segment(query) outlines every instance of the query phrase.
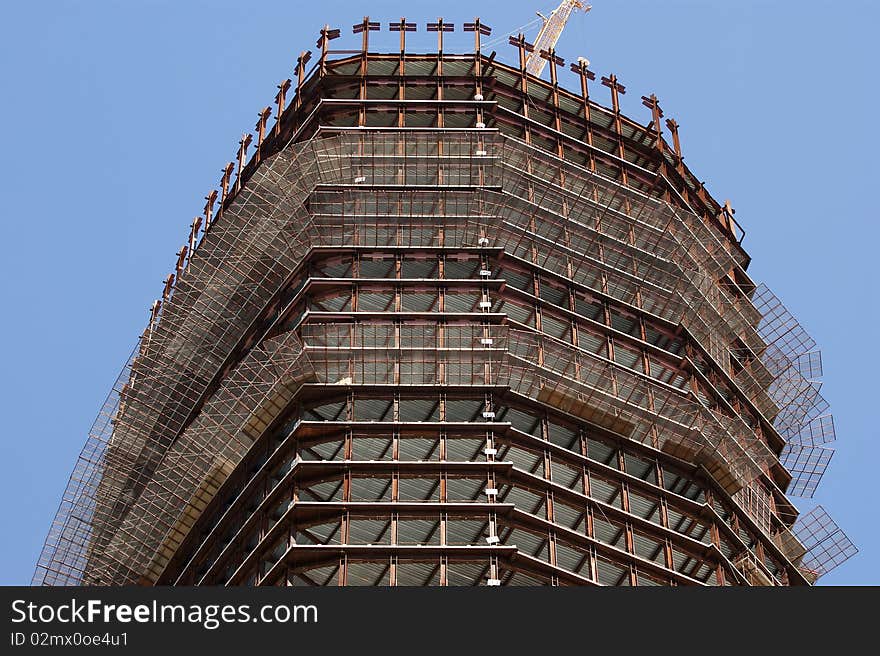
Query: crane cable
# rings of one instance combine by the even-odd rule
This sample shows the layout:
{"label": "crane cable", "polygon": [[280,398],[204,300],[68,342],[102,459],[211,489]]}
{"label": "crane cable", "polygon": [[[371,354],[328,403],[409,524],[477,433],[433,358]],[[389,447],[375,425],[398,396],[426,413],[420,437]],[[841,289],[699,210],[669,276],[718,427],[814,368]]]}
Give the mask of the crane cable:
{"label": "crane cable", "polygon": [[[544,19],[538,16],[525,24],[517,28],[500,33],[500,36],[485,43],[483,47],[491,48],[506,41],[509,36],[515,36],[521,33],[525,34],[525,32],[533,27],[542,25]],[[556,8],[554,7],[549,10],[546,10],[540,13],[548,15]]]}

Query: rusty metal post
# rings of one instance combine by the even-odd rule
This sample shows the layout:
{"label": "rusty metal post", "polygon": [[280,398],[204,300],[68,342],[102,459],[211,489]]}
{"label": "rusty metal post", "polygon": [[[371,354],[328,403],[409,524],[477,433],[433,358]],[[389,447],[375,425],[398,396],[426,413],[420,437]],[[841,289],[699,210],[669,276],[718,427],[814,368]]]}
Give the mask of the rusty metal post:
{"label": "rusty metal post", "polygon": [[656,133],[654,146],[660,154],[659,163],[659,172],[664,184],[663,194],[665,202],[671,201],[671,195],[670,188],[672,185],[669,179],[667,160],[665,156],[666,147],[663,138],[661,126],[661,120],[664,114],[660,106],[659,101],[655,94],[648,96],[641,96],[642,103],[652,111],[652,119],[650,128]]}
{"label": "rusty metal post", "polygon": [[550,78],[551,84],[558,93],[558,88],[557,65],[562,66],[564,65],[564,61],[561,57],[557,56],[554,47],[549,50],[541,50],[538,55],[549,62],[550,66]]}
{"label": "rusty metal post", "polygon": [[579,76],[581,94],[584,116],[584,121],[586,132],[586,143],[590,146],[589,155],[590,170],[595,172],[596,168],[595,156],[592,150],[593,144],[593,132],[591,118],[591,108],[588,82],[596,79],[595,73],[588,68],[590,63],[586,58],[579,57],[576,63],[571,64],[570,69]]}
{"label": "rusty metal post", "polygon": [[189,240],[189,248],[190,254],[196,249],[197,245],[198,235],[202,222],[203,218],[200,216],[196,216],[191,224],[190,228],[191,228]]}
{"label": "rusty metal post", "polygon": [[239,148],[237,158],[237,173],[234,188],[234,192],[236,193],[240,190],[242,183],[242,174],[246,162],[247,150],[252,140],[252,135],[246,132],[239,141]]}
{"label": "rusty metal post", "polygon": [[[431,22],[427,24],[427,31],[432,32],[437,32],[438,36],[437,46],[438,54],[442,59],[443,47],[444,49],[443,36],[444,32],[450,32],[454,31],[454,24],[448,23],[450,24],[445,23],[442,17],[438,17],[437,22]],[[442,71],[438,71],[438,75],[442,75]]]}
{"label": "rusty metal post", "polygon": [[271,107],[267,106],[258,114],[258,120],[256,124],[257,136],[257,141],[255,157],[255,162],[259,162],[261,159],[261,150],[265,137],[267,121],[272,112]]}
{"label": "rusty metal post", "polygon": [[[491,28],[482,24],[479,17],[476,17],[472,23],[464,23],[463,28],[465,32],[474,32],[474,38],[475,57],[474,64],[475,88],[475,99],[479,101],[484,99],[483,91],[482,72],[481,37],[491,35]],[[485,125],[485,121],[482,105],[477,105],[477,124]]]}
{"label": "rusty metal post", "polygon": [[160,300],[156,299],[152,304],[150,310],[150,317],[148,326],[148,330],[151,334],[157,323],[160,310],[162,304]]}
{"label": "rusty metal post", "polygon": [[526,41],[523,34],[519,33],[516,37],[509,37],[509,44],[517,47],[518,51],[519,68],[522,77],[525,79],[527,75],[526,70],[527,57],[526,52],[530,53],[534,52],[534,45]]}
{"label": "rusty metal post", "polygon": [[[618,144],[618,155],[622,160],[625,159],[625,154],[622,133],[622,124],[619,100],[619,95],[625,94],[625,86],[619,83],[618,78],[613,73],[608,76],[601,78],[601,83],[611,89],[612,107],[614,114],[614,123]],[[621,179],[624,185],[628,184],[626,168],[621,164]]]}
{"label": "rusty metal post", "polygon": [[162,303],[167,302],[171,294],[175,279],[175,275],[170,272],[164,281],[164,286],[162,294]]}
{"label": "rusty metal post", "polygon": [[675,120],[670,118],[671,119],[667,119],[666,124],[670,131],[673,141],[673,147],[677,162],[679,166],[681,165],[682,155],[682,150],[681,148],[679,130],[680,126]]}
{"label": "rusty metal post", "polygon": [[[670,118],[665,122],[672,136],[675,165],[675,170],[682,178],[686,178],[687,172],[684,166],[679,131],[679,125],[675,120]],[[691,192],[687,185],[681,185],[680,191],[686,203],[691,204]]]}
{"label": "rusty metal post", "polygon": [[177,261],[175,267],[175,277],[179,280],[182,273],[185,267],[186,261],[186,257],[189,250],[187,246],[183,245],[177,253]]}
{"label": "rusty metal post", "polygon": [[407,22],[405,18],[401,17],[400,21],[396,23],[389,23],[389,30],[393,32],[399,32],[400,48],[400,54],[402,58],[405,52],[406,36],[405,38],[406,32],[416,31],[416,24]]}
{"label": "rusty metal post", "polygon": [[[518,54],[521,88],[520,87],[523,105],[523,116],[529,118],[529,101],[527,95],[528,86],[527,59],[527,53],[534,52],[534,46],[526,41],[523,34],[519,33],[517,37],[509,37],[509,44],[517,47]],[[531,144],[531,128],[527,125],[525,129],[525,142]]]}
{"label": "rusty metal post", "polygon": [[726,199],[722,207],[719,217],[723,226],[730,232],[730,234],[735,236],[735,228],[734,217],[735,211],[732,207],[730,199]]}
{"label": "rusty metal post", "polygon": [[320,48],[320,54],[318,70],[322,77],[326,72],[326,61],[329,50],[329,42],[339,37],[341,33],[339,29],[334,29],[329,27],[326,23],[320,32],[319,38],[316,43],[316,47]]}
{"label": "rusty metal post", "polygon": [[612,103],[612,108],[618,119],[620,118],[620,114],[619,95],[625,94],[625,87],[619,83],[618,78],[613,74],[601,77],[601,83],[611,89]]}
{"label": "rusty metal post", "polygon": [[[398,23],[389,23],[389,30],[393,32],[399,32],[400,38],[400,46],[398,66],[398,98],[403,100],[405,96],[405,66],[406,62],[405,58],[406,36],[407,31],[416,31],[416,24],[407,22],[402,16]],[[398,127],[405,127],[405,110],[403,105],[398,105]]]}
{"label": "rusty metal post", "polygon": [[[368,16],[365,16],[362,22],[353,26],[352,29],[353,33],[362,35],[362,39],[361,60],[359,70],[360,81],[359,82],[359,99],[363,101],[366,97],[367,93],[366,88],[366,79],[368,63],[369,35],[369,31],[379,31],[380,25],[378,22],[370,21]],[[358,118],[358,125],[363,126],[366,122],[366,111],[363,103],[359,105]]]}
{"label": "rusty metal post", "polygon": [[654,93],[649,96],[641,96],[642,103],[652,111],[652,128],[656,133],[656,138],[655,147],[662,153],[665,149],[662,136],[661,123],[661,119],[664,115],[659,103],[659,100]]}
{"label": "rusty metal post", "polygon": [[294,108],[298,110],[302,105],[302,88],[305,78],[305,70],[306,64],[310,61],[311,55],[310,51],[302,51],[296,61],[296,72],[297,84],[295,92]]}
{"label": "rusty metal post", "polygon": [[477,90],[479,94],[483,92],[481,88],[482,68],[481,45],[481,37],[491,35],[491,27],[482,24],[479,17],[475,17],[474,22],[470,23],[464,23],[463,28],[465,32],[474,32],[475,68],[475,75],[480,86]]}
{"label": "rusty metal post", "polygon": [[205,232],[207,232],[213,221],[214,203],[216,202],[218,194],[216,190],[212,190],[205,198],[206,202],[204,209],[204,218]]}
{"label": "rusty metal post", "polygon": [[221,179],[221,193],[220,212],[222,212],[226,204],[231,180],[231,176],[234,169],[234,162],[229,162],[223,170],[223,175]]}
{"label": "rusty metal post", "polygon": [[369,49],[369,31],[377,31],[381,28],[379,22],[370,21],[368,16],[365,16],[362,22],[353,26],[353,33],[362,35],[362,44],[361,71],[361,75],[366,75],[367,57]]}
{"label": "rusty metal post", "polygon": [[278,85],[277,84],[278,91],[275,98],[276,110],[276,122],[273,131],[276,137],[280,134],[281,124],[281,118],[285,109],[286,98],[286,94],[291,85],[291,79],[287,79]]}

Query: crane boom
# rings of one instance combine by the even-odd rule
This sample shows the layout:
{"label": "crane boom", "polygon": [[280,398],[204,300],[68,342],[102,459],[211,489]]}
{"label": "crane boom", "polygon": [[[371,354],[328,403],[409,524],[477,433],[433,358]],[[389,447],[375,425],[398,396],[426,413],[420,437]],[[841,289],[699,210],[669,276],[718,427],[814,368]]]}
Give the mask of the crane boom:
{"label": "crane boom", "polygon": [[526,68],[529,73],[540,77],[547,60],[541,57],[540,52],[554,49],[571,14],[577,9],[582,9],[585,13],[590,11],[591,6],[582,4],[579,0],[562,0],[559,6],[550,14],[549,18],[537,13],[544,21],[534,44],[534,52],[530,53],[526,62]]}

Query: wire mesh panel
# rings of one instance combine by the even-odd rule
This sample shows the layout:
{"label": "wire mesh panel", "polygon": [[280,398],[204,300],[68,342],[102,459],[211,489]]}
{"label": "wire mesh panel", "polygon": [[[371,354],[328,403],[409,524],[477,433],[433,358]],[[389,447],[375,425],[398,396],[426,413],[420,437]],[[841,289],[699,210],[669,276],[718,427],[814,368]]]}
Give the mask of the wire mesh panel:
{"label": "wire mesh panel", "polygon": [[[210,499],[212,494],[271,420],[286,407],[299,385],[313,379],[313,372],[295,335],[289,334],[254,349],[231,373],[211,396],[196,419],[153,467],[153,472],[142,493],[128,508],[117,509],[105,522],[105,538],[100,542],[93,540],[88,545],[88,567],[83,582],[88,584],[155,579],[174,547],[185,534],[193,517]],[[118,472],[124,479],[128,464],[116,462],[105,474],[105,478]],[[111,499],[102,498],[103,490],[99,489],[96,502],[105,507]],[[112,444],[107,453],[112,454]]]}
{"label": "wire mesh panel", "polygon": [[505,364],[502,379],[515,390],[537,400],[559,406],[565,411],[611,429],[636,441],[643,442],[692,461],[704,461],[706,465],[731,492],[741,489],[760,474],[762,468],[774,460],[773,456],[755,436],[723,422],[695,399],[636,375],[632,371],[596,357],[521,331],[510,331],[510,358]]}
{"label": "wire mesh panel", "polygon": [[38,561],[32,585],[78,585],[82,582],[88,559],[88,546],[92,538],[98,491],[106,472],[106,454],[108,446],[113,438],[113,426],[120,408],[121,398],[131,379],[132,366],[141,348],[139,343],[133,350],[110,392],[90,430],[89,435],[72,473]]}
{"label": "wire mesh panel", "polygon": [[787,491],[791,495],[807,498],[812,498],[829,464],[834,453],[833,449],[817,445],[787,443],[780,456],[780,461],[792,475],[793,479]]}
{"label": "wire mesh panel", "polygon": [[[504,194],[509,198],[500,211],[502,218],[518,205],[535,205],[520,222],[505,220],[504,229],[511,226],[529,239],[523,249],[523,236],[510,236],[517,241],[506,248],[552,270],[561,271],[587,286],[684,325],[703,341],[714,360],[727,369],[732,355],[741,363],[735,378],[763,414],[776,418],[780,431],[795,430],[807,420],[812,409],[822,405],[817,386],[806,380],[800,369],[815,375],[815,356],[808,360],[794,346],[809,350],[815,345],[765,287],[759,288],[760,309],[744,298],[736,298],[717,284],[718,278],[740,264],[731,248],[698,218],[572,165],[556,160],[545,152],[505,136],[504,147]],[[604,281],[600,274],[604,268],[614,283]],[[764,320],[762,311],[774,313]],[[565,257],[565,248],[571,248],[571,256]],[[797,341],[790,336],[792,331],[799,335]],[[567,197],[563,190],[575,192]]]}
{"label": "wire mesh panel", "polygon": [[831,571],[856,554],[859,551],[828,514],[822,506],[817,506],[808,513],[801,515],[793,528],[793,532],[806,550],[800,566],[809,578],[815,580]]}

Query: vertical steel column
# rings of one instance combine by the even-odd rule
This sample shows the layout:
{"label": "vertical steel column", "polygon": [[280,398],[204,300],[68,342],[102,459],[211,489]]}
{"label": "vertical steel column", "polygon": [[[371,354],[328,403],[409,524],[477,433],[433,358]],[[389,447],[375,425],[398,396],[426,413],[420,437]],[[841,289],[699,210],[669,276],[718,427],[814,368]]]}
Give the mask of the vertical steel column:
{"label": "vertical steel column", "polygon": [[[526,41],[523,34],[519,33],[517,37],[509,37],[509,44],[517,47],[519,64],[520,80],[520,86],[523,114],[527,120],[529,117],[529,105],[530,101],[528,93],[527,52],[530,53],[534,52],[534,46]],[[524,125],[524,139],[527,144],[531,144],[531,129],[527,121]]]}
{"label": "vertical steel column", "polygon": [[305,78],[306,65],[311,59],[311,51],[302,51],[296,61],[296,74],[297,83],[295,93],[294,108],[298,111],[302,106],[302,89]]}
{"label": "vertical steel column", "polygon": [[[481,50],[481,36],[487,36],[491,34],[491,28],[482,24],[479,17],[476,17],[472,23],[465,23],[463,27],[464,32],[474,32],[474,62],[475,94],[474,99],[480,102],[484,100],[483,78],[483,66]],[[485,125],[485,118],[482,105],[478,103],[476,114],[477,114],[476,123],[479,125]]]}
{"label": "vertical steel column", "polygon": [[252,140],[252,135],[248,133],[242,135],[242,137],[239,142],[239,148],[237,156],[237,168],[236,179],[233,190],[237,194],[243,184],[242,175],[245,166],[247,155],[247,150]]}
{"label": "vertical steel column", "polygon": [[570,69],[579,76],[581,96],[584,116],[586,135],[586,142],[589,147],[589,167],[591,171],[595,172],[596,168],[595,156],[592,149],[593,145],[593,128],[591,118],[591,104],[589,94],[588,81],[595,80],[595,74],[588,69],[589,61],[582,57],[570,65]]}
{"label": "vertical steel column", "polygon": [[198,236],[202,221],[202,216],[195,216],[190,226],[189,247],[190,254],[196,249],[198,243]]}
{"label": "vertical steel column", "polygon": [[276,111],[275,124],[273,129],[273,133],[276,137],[280,134],[281,128],[281,121],[283,113],[285,109],[286,99],[286,94],[291,85],[291,79],[287,79],[278,85],[277,84],[278,91],[275,97]]}
{"label": "vertical steel column", "polygon": [[320,55],[318,69],[319,75],[323,77],[327,73],[326,65],[326,61],[329,50],[329,42],[339,37],[341,33],[339,29],[332,29],[329,25],[325,25],[320,32],[319,38],[316,43],[316,47],[320,48]]}
{"label": "vertical steel column", "polygon": [[[400,21],[396,23],[389,23],[389,30],[399,32],[400,49],[398,63],[398,100],[401,101],[405,100],[405,89],[406,37],[406,33],[412,31],[416,31],[416,24],[407,22],[405,18],[401,17]],[[398,102],[398,127],[405,127],[405,108],[403,102]]]}
{"label": "vertical steel column", "polygon": [[651,129],[656,133],[654,147],[658,151],[659,167],[659,173],[662,177],[665,184],[663,189],[664,201],[671,202],[672,198],[669,189],[670,185],[667,162],[665,155],[666,151],[665,143],[663,139],[661,125],[661,119],[664,115],[659,103],[659,101],[654,93],[649,96],[641,96],[642,103],[651,110],[652,114]]}
{"label": "vertical steel column", "polygon": [[206,203],[204,207],[204,230],[203,237],[205,235],[213,222],[214,206],[218,196],[218,192],[216,190],[212,190],[208,195],[204,197]]}
{"label": "vertical steel column", "polygon": [[257,139],[256,152],[254,158],[255,163],[259,163],[261,161],[262,147],[265,137],[267,120],[271,114],[271,107],[267,106],[258,115],[258,120],[255,127],[257,131]]}
{"label": "vertical steel column", "polygon": [[222,171],[223,175],[221,179],[221,193],[220,206],[218,211],[218,215],[222,213],[225,208],[228,198],[232,172],[234,169],[234,163],[230,161]]}
{"label": "vertical steel column", "polygon": [[[611,89],[612,107],[614,115],[614,128],[617,136],[618,150],[618,155],[621,160],[625,160],[625,153],[622,132],[622,122],[619,101],[619,95],[625,94],[625,87],[619,83],[615,74],[601,77],[601,83]],[[625,165],[621,164],[621,179],[624,185],[628,185],[627,174]]]}

